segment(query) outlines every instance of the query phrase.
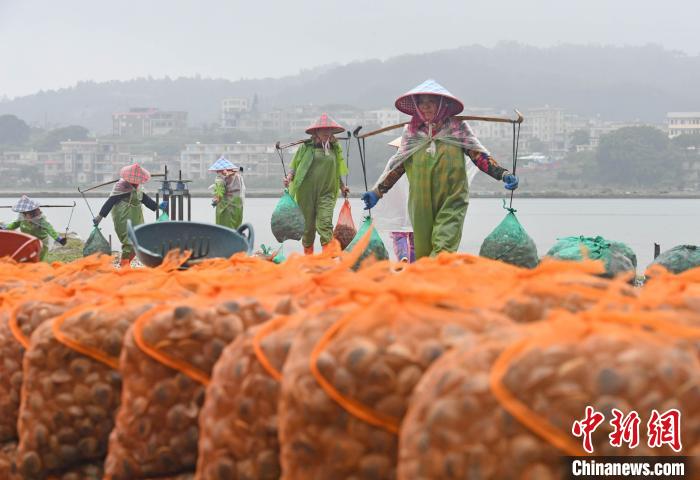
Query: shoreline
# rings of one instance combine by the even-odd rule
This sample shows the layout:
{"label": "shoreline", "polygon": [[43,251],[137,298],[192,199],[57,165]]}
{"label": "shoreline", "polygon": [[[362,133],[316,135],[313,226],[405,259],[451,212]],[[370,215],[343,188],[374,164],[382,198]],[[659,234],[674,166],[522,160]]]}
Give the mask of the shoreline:
{"label": "shoreline", "polygon": [[[634,192],[628,193],[567,193],[559,191],[544,191],[540,192],[517,192],[516,197],[521,198],[552,199],[626,199],[630,198],[647,199],[700,199],[700,192],[696,193],[638,193]],[[37,198],[73,198],[81,196],[80,192],[67,190],[53,191],[0,191],[0,198],[18,198],[24,194]],[[278,189],[247,189],[245,198],[277,198],[281,196],[282,191]],[[503,193],[491,192],[472,192],[469,198],[504,198]],[[88,192],[83,195],[89,198],[106,198],[109,191]],[[212,194],[207,191],[191,191],[191,198],[209,198]],[[349,198],[359,198],[361,193],[351,193]]]}

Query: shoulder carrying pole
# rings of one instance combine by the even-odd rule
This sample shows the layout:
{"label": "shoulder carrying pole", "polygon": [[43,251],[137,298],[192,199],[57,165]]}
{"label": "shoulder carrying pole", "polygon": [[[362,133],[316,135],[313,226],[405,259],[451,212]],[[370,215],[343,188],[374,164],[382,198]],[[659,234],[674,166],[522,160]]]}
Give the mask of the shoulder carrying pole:
{"label": "shoulder carrying pole", "polygon": [[[479,121],[503,123],[521,124],[524,119],[523,114],[516,109],[516,118],[512,119],[503,117],[481,116],[455,116],[455,118],[461,121]],[[403,122],[401,123],[392,125],[368,132],[358,137],[363,139],[372,136],[389,131],[403,127],[411,122]]]}

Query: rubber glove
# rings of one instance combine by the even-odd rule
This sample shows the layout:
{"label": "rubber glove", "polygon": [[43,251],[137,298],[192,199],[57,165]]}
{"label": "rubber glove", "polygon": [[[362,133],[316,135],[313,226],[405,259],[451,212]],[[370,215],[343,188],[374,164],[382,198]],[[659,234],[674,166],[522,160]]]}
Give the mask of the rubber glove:
{"label": "rubber glove", "polygon": [[99,225],[99,224],[103,218],[102,216],[98,214],[98,215],[93,218],[93,225],[95,226]]}
{"label": "rubber glove", "polygon": [[166,211],[168,209],[169,203],[166,201],[161,201],[159,204],[159,208],[162,210]]}
{"label": "rubber glove", "polygon": [[505,174],[502,179],[505,184],[505,188],[509,190],[514,190],[518,188],[519,180],[517,176],[513,174]]}
{"label": "rubber glove", "polygon": [[367,210],[373,208],[377,203],[379,199],[378,195],[373,191],[369,191],[362,194],[361,199],[364,201],[365,205],[365,210]]}
{"label": "rubber glove", "polygon": [[63,246],[65,246],[67,243],[67,238],[65,237],[59,237],[56,239],[56,243],[57,242]]}

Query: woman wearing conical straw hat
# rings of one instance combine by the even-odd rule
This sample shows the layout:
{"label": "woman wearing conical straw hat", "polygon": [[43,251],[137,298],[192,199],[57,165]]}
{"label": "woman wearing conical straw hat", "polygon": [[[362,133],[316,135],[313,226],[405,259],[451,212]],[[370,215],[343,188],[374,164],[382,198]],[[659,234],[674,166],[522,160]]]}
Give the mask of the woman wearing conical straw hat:
{"label": "woman wearing conical straw hat", "polygon": [[245,187],[241,173],[241,168],[222,156],[213,164],[207,170],[217,172],[217,177],[212,187],[214,195],[212,205],[216,207],[216,224],[235,229],[241,225],[243,214],[243,202]]}
{"label": "woman wearing conical straw hat", "polygon": [[348,168],[343,158],[342,149],[334,135],[346,131],[324,112],[319,119],[305,131],[312,136],[297,151],[292,161],[290,171],[284,181],[285,187],[289,186],[289,193],[295,199],[303,213],[305,221],[305,229],[302,240],[305,255],[313,254],[315,236],[318,231],[322,248],[326,249],[333,238],[332,218],[339,191],[346,197],[350,190],[342,181],[341,176],[348,174]]}
{"label": "woman wearing conical straw hat", "polygon": [[40,261],[45,261],[48,254],[49,244],[49,236],[62,245],[66,245],[67,239],[59,235],[45,217],[40,208],[39,203],[25,195],[23,195],[12,208],[13,211],[19,214],[17,220],[9,223],[0,229],[13,230],[19,228],[21,232],[31,235],[42,241],[42,247],[39,257]]}
{"label": "woman wearing conical straw hat", "polygon": [[[408,208],[414,232],[415,252],[416,259],[426,256],[433,256],[443,251],[454,252],[459,248],[468,202],[469,181],[476,172],[477,168],[497,180],[505,182],[505,189],[514,190],[518,185],[518,178],[499,165],[476,137],[467,123],[453,117],[464,109],[462,102],[434,80],[429,80],[399,97],[395,103],[396,109],[413,117],[404,130],[399,150],[389,160],[385,169],[373,189],[361,195],[367,209],[374,207],[381,198],[406,173],[409,185]],[[465,163],[465,154],[471,161]]]}
{"label": "woman wearing conical straw hat", "polygon": [[99,213],[92,221],[96,227],[103,218],[111,212],[115,231],[122,245],[121,267],[128,266],[135,255],[134,249],[128,238],[127,231],[127,220],[131,220],[134,226],[144,223],[142,204],[154,212],[158,206],[154,200],[144,193],[142,185],[150,179],[151,174],[145,169],[136,163],[123,167],[120,171],[120,178],[115,184],[108,199],[102,207]]}

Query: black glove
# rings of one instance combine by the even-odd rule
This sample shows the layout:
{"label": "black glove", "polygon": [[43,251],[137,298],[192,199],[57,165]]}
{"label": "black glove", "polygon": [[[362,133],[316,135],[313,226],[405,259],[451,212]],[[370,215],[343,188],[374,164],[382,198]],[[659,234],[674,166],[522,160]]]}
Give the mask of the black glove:
{"label": "black glove", "polygon": [[63,246],[65,246],[67,243],[67,238],[65,237],[59,237],[56,239],[56,243],[57,242]]}

